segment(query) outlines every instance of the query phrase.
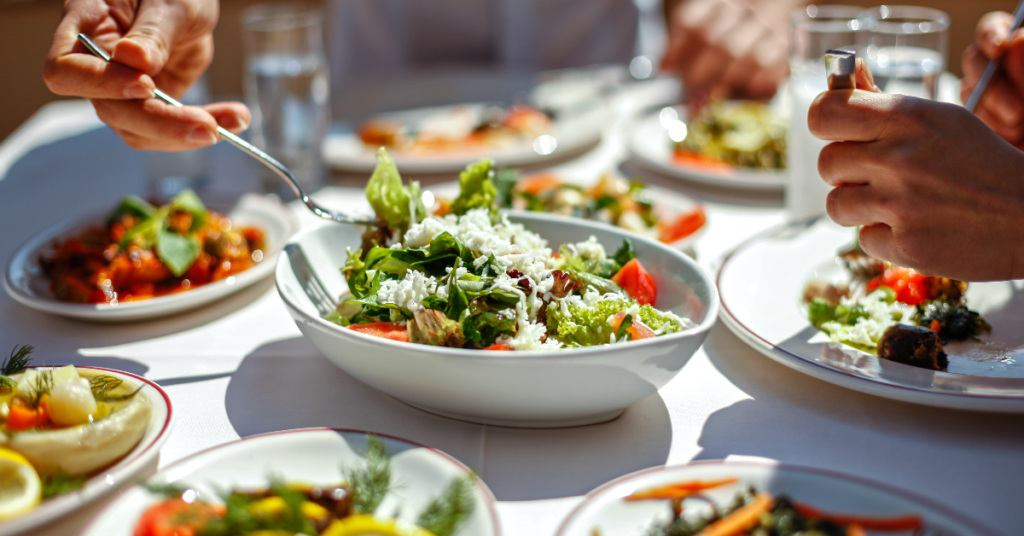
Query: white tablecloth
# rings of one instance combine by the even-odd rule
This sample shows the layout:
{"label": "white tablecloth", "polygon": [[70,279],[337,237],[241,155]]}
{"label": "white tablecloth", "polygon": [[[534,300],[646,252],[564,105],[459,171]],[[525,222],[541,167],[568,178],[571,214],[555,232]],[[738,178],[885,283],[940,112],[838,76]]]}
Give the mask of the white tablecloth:
{"label": "white tablecloth", "polygon": [[[582,495],[604,482],[642,468],[701,459],[753,456],[845,472],[910,490],[969,515],[1001,534],[1022,534],[1024,517],[1019,498],[1024,480],[1024,417],[963,412],[900,403],[857,393],[804,376],[756,353],[719,324],[677,377],[654,396],[628,409],[619,419],[603,424],[570,429],[534,430],[479,426],[436,416],[412,408],[362,384],[327,362],[298,332],[269,279],[217,304],[176,317],[134,324],[98,325],[54,317],[21,306],[0,294],[0,349],[34,343],[39,362],[105,366],[142,374],[166,387],[178,420],[158,462],[163,466],[206,448],[241,437],[278,430],[314,426],[364,429],[398,436],[444,450],[477,471],[495,493],[504,533],[508,536],[551,535]],[[97,120],[87,102],[71,101],[46,106],[0,147],[0,259],[8,259],[18,245],[54,222],[111,206],[122,194],[145,192],[143,155],[131,150]],[[782,219],[780,198],[754,199],[687,187],[707,202],[709,229],[697,247],[699,261],[709,268],[726,249]],[[631,104],[628,95],[613,103],[616,115],[602,146],[561,167],[568,173],[591,175],[623,162],[621,128]],[[228,146],[218,146],[213,191],[228,194],[256,187],[252,164]],[[88,511],[48,528],[44,534],[75,534]],[[354,191],[328,188],[320,193],[327,202]],[[650,177],[650,181],[684,190],[682,185]],[[626,162],[621,168],[626,174],[643,173]]]}

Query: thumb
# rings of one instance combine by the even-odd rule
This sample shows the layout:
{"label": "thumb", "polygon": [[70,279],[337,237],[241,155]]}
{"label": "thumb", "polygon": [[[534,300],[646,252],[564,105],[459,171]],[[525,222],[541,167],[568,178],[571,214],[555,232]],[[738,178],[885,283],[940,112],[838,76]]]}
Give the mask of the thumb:
{"label": "thumb", "polygon": [[125,36],[116,43],[113,53],[112,60],[136,69],[152,76],[159,74],[170,57],[171,51],[180,38],[182,33],[189,23],[186,11],[180,3],[166,0],[141,0],[134,22]]}
{"label": "thumb", "polygon": [[1012,17],[1008,12],[990,12],[979,20],[976,30],[976,45],[986,58],[995,59],[1001,56],[1006,42],[1011,32]]}

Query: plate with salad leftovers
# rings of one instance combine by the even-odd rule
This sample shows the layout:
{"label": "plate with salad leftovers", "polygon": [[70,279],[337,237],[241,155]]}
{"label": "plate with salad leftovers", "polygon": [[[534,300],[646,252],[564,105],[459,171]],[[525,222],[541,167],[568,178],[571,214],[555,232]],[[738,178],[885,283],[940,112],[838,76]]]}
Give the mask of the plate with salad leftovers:
{"label": "plate with salad leftovers", "polygon": [[154,468],[160,447],[167,438],[172,418],[170,400],[159,386],[143,378],[127,373],[92,367],[31,367],[32,345],[15,348],[0,366],[0,493],[0,535],[26,534],[107,494]]}
{"label": "plate with salad leftovers", "polygon": [[555,536],[772,536],[797,535],[842,536],[940,534],[946,536],[991,535],[990,531],[948,508],[889,485],[831,471],[765,462],[702,461],[683,465],[647,469],[614,480],[591,492],[560,526]]}
{"label": "plate with salad leftovers", "polygon": [[252,285],[271,273],[278,252],[298,225],[292,210],[273,199],[253,194],[243,196],[227,215],[208,208],[192,190],[185,190],[163,205],[156,205],[134,195],[125,196],[112,210],[84,218],[67,221],[47,229],[22,245],[8,261],[4,282],[8,294],[26,306],[49,313],[96,321],[132,321],[172,314],[203,305]]}
{"label": "plate with salad leftovers", "polygon": [[145,483],[128,490],[99,513],[83,531],[83,536],[113,536],[216,535],[225,536],[301,534],[311,536],[498,536],[500,532],[492,493],[472,471],[446,453],[396,438],[357,431],[325,429],[301,429],[253,436],[198,453],[157,472]]}
{"label": "plate with salad leftovers", "polygon": [[[706,228],[707,216],[703,206],[696,200],[669,190],[649,187],[640,179],[627,179],[611,171],[605,173],[596,180],[583,181],[549,172],[524,175],[514,167],[495,170],[493,181],[497,191],[496,203],[501,208],[578,217],[612,225],[689,252]],[[427,209],[437,215],[449,214],[452,200],[459,194],[459,183],[449,183],[431,187],[434,203]]]}
{"label": "plate with salad leftovers", "polygon": [[288,245],[276,271],[278,289],[300,329],[322,353],[353,376],[408,403],[436,413],[479,422],[527,426],[551,426],[597,422],[617,416],[626,407],[650,395],[676,374],[703,340],[714,319],[715,291],[704,271],[679,251],[613,227],[559,215],[498,211],[491,160],[471,164],[460,176],[460,191],[443,216],[428,214],[418,182],[404,185],[393,160],[382,149],[379,166],[369,180],[365,194],[381,223],[361,230],[351,226],[324,226],[304,232]]}
{"label": "plate with salad leftovers", "polygon": [[722,319],[738,336],[769,357],[812,376],[859,391],[908,402],[981,411],[1024,412],[1024,281],[970,283],[928,276],[872,258],[858,248],[855,229],[843,228],[823,218],[780,226],[747,241],[723,259],[717,278],[722,298]]}
{"label": "plate with salad leftovers", "polygon": [[711,101],[701,108],[694,118],[690,118],[686,106],[667,106],[653,108],[639,115],[628,128],[627,145],[630,156],[643,166],[664,175],[714,186],[753,190],[781,191],[785,185],[786,140],[787,120],[773,105],[747,101]]}
{"label": "plate with salad leftovers", "polygon": [[324,158],[332,167],[346,171],[371,172],[376,165],[375,153],[382,147],[387,149],[405,173],[456,172],[484,156],[496,159],[504,165],[531,165],[562,157],[597,143],[601,137],[607,113],[602,102],[596,101],[572,114],[553,117],[538,108],[523,103],[509,106],[482,103],[471,103],[406,110],[377,115],[348,128],[347,132],[329,134],[323,146]]}

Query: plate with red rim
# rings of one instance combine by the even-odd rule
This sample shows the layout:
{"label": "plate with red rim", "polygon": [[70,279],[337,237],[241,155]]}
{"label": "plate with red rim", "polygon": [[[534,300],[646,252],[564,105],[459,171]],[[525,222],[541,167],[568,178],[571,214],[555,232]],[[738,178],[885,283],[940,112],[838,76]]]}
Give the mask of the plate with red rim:
{"label": "plate with red rim", "polygon": [[[864,517],[893,518],[915,515],[923,522],[923,531],[916,534],[933,534],[946,536],[989,535],[995,534],[979,523],[933,501],[889,485],[833,471],[770,462],[726,461],[701,461],[683,465],[645,469],[616,479],[590,492],[562,523],[555,536],[643,536],[657,522],[664,522],[670,519],[669,501],[663,500],[625,501],[623,498],[637,491],[689,481],[736,478],[736,482],[700,492],[719,506],[730,502],[737,493],[750,486],[775,496],[780,494],[824,512]],[[709,511],[709,505],[686,502],[686,515],[706,515]],[[885,533],[896,535],[911,535],[910,531]]]}
{"label": "plate with red rim", "polygon": [[[363,431],[325,428],[312,428],[276,432],[248,437],[203,451],[172,464],[153,475],[147,483],[158,485],[174,484],[194,489],[199,497],[216,497],[218,491],[235,487],[250,489],[266,488],[269,475],[288,481],[313,484],[338,484],[344,480],[343,469],[348,465],[362,460],[367,448],[368,433]],[[401,512],[400,518],[405,519],[421,511],[431,500],[439,495],[452,479],[472,476],[470,469],[444,452],[391,436],[378,434],[391,458],[393,481],[401,483],[401,493],[389,493],[378,508],[379,512]],[[144,510],[162,499],[142,486],[136,486],[123,493],[98,513],[82,532],[82,536],[131,536]],[[472,514],[454,536],[501,536],[494,495],[478,477],[472,490],[475,504]]]}
{"label": "plate with red rim", "polygon": [[[648,110],[638,115],[630,124],[627,131],[627,149],[630,157],[644,167],[665,176],[713,186],[756,191],[783,191],[787,180],[786,170],[770,170],[746,168],[723,163],[703,163],[679,161],[674,154],[673,142],[669,135],[669,129],[662,117],[680,118],[686,116],[685,106],[660,106]],[[667,109],[672,113],[662,113]]]}
{"label": "plate with red rim", "polygon": [[1021,320],[1024,309],[1024,281],[970,283],[965,296],[969,307],[979,312],[992,326],[991,332],[980,337],[979,342],[969,341],[947,344],[945,350],[949,357],[948,371],[934,371],[883,359],[850,346],[832,341],[810,324],[801,300],[804,286],[811,280],[820,279],[837,282],[849,277],[836,262],[836,252],[853,242],[854,230],[835,225],[826,217],[776,226],[748,240],[723,257],[715,279],[721,295],[720,315],[725,325],[747,344],[774,360],[811,376],[848,388],[877,396],[924,405],[980,411],[1024,413],[1024,331]]}
{"label": "plate with red rim", "polygon": [[[130,373],[97,367],[81,366],[78,370],[102,373],[142,387],[139,394],[147,397],[151,403],[152,409],[150,420],[142,439],[128,454],[109,467],[88,479],[84,486],[75,491],[60,495],[45,501],[26,514],[0,522],[0,536],[10,536],[31,533],[41,527],[100,499],[125,485],[139,481],[150,471],[155,470],[160,449],[166,441],[174,421],[172,406],[168,395],[159,385],[145,378]],[[45,370],[52,367],[33,367]]]}
{"label": "plate with red rim", "polygon": [[184,291],[142,300],[117,303],[83,304],[64,302],[56,299],[50,289],[50,280],[43,275],[38,258],[51,250],[54,240],[76,235],[90,226],[102,224],[110,210],[84,217],[65,221],[48,228],[22,244],[8,261],[4,276],[4,288],[13,299],[30,308],[53,314],[98,322],[128,322],[165,316],[196,308],[239,291],[259,281],[273,273],[276,258],[291,235],[298,230],[298,221],[292,209],[273,198],[248,193],[228,213],[228,217],[237,225],[258,227],[263,230],[267,246],[262,260],[249,269],[222,280],[216,281]]}

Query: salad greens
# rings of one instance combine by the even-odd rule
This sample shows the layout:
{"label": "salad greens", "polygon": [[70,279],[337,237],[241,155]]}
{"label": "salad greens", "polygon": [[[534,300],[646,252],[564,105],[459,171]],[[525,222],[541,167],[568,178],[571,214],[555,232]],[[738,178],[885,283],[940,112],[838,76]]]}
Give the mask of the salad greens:
{"label": "salad greens", "polygon": [[132,243],[144,248],[153,248],[159,258],[177,278],[182,276],[201,254],[202,245],[197,233],[209,220],[209,213],[194,191],[186,189],[173,198],[168,204],[158,208],[138,197],[133,195],[126,196],[108,218],[108,223],[116,222],[127,216],[141,220],[125,234],[121,241],[122,250]]}
{"label": "salad greens", "polygon": [[385,222],[389,227],[402,233],[413,223],[422,219],[427,216],[427,210],[422,201],[419,183],[415,181],[411,182],[408,187],[403,186],[402,179],[394,162],[385,149],[381,148],[376,155],[378,163],[367,184],[366,189],[367,198],[379,219]]}

